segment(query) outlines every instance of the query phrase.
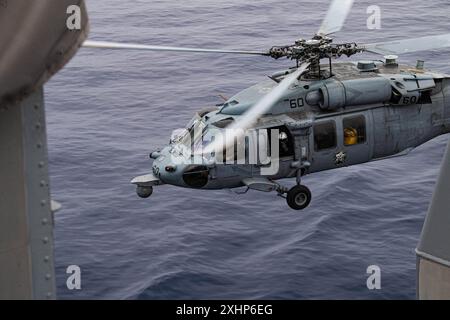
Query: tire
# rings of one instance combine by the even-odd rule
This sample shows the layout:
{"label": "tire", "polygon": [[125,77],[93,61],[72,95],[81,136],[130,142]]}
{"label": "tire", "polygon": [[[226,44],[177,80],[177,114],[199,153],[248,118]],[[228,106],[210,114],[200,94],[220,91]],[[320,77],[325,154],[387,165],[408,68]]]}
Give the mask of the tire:
{"label": "tire", "polygon": [[149,187],[137,186],[136,191],[137,195],[141,198],[146,198],[150,197],[153,192],[153,189],[150,185]]}
{"label": "tire", "polygon": [[309,204],[312,198],[310,190],[305,186],[301,185],[297,185],[290,189],[287,194],[287,202],[290,208],[294,209],[295,210],[301,210],[307,207]]}

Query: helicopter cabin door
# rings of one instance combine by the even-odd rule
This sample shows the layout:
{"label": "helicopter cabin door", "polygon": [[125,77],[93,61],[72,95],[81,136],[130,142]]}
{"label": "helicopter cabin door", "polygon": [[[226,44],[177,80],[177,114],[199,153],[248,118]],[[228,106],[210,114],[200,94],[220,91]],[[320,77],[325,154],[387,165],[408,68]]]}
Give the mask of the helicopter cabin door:
{"label": "helicopter cabin door", "polygon": [[313,133],[311,136],[312,144],[314,148],[310,172],[313,172],[325,170],[366,162],[371,159],[371,142],[373,139],[371,135],[372,130],[370,113],[356,113],[352,114],[337,116],[317,120],[313,126]]}

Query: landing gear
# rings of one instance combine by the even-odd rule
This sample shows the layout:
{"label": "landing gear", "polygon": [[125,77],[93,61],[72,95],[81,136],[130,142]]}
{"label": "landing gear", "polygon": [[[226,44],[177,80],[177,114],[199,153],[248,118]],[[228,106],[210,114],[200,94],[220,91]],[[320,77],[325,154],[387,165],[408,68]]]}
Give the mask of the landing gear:
{"label": "landing gear", "polygon": [[137,186],[136,191],[137,195],[142,198],[146,198],[150,197],[153,192],[153,190],[152,186]]}
{"label": "landing gear", "polygon": [[293,187],[287,192],[287,197],[286,199],[288,204],[292,209],[297,210],[301,210],[307,207],[309,204],[311,200],[311,193],[309,189],[305,186],[301,185],[297,185]]}

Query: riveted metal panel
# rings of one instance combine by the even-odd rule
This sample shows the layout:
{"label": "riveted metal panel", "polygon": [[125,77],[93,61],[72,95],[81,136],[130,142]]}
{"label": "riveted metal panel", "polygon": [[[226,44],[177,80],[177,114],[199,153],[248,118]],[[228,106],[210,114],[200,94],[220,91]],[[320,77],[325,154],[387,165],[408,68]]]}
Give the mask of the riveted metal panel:
{"label": "riveted metal panel", "polygon": [[42,88],[25,101],[27,102],[22,106],[24,110],[23,114],[24,140],[25,171],[27,178],[27,205],[31,255],[32,261],[33,297],[36,299],[44,299],[53,298],[55,294],[53,257],[53,220],[51,211],[48,164],[46,129],[45,112]]}
{"label": "riveted metal panel", "polygon": [[0,187],[0,260],[0,298],[7,299],[46,299],[55,297],[55,290],[53,256],[53,230],[48,180],[48,161],[46,143],[45,116],[42,87],[18,105],[1,108],[0,115],[0,160],[0,176],[2,180]]}

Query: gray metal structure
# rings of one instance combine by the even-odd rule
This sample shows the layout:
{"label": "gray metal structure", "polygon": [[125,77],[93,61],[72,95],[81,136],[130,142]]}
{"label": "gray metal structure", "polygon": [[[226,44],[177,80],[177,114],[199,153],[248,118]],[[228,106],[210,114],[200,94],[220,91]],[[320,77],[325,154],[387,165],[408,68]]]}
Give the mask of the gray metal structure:
{"label": "gray metal structure", "polygon": [[2,182],[0,186],[0,264],[2,271],[0,275],[0,298],[28,298],[43,299],[55,297],[53,249],[53,226],[48,179],[48,169],[44,104],[42,89],[38,89],[16,106],[2,108],[0,113],[0,163]]}
{"label": "gray metal structure", "polygon": [[450,196],[450,143],[443,159],[441,171],[427,216],[424,225],[420,241],[416,250],[417,256],[417,297],[420,299],[450,299]]}
{"label": "gray metal structure", "polygon": [[[0,7],[0,97],[0,175],[2,182],[0,186],[0,299],[52,299],[56,298],[53,250],[53,229],[52,202],[50,198],[43,84],[73,56],[88,33],[87,14],[82,0],[41,0],[37,1],[15,0],[4,1]],[[67,9],[71,5],[79,5],[82,16],[82,30],[69,31],[66,25]]]}

